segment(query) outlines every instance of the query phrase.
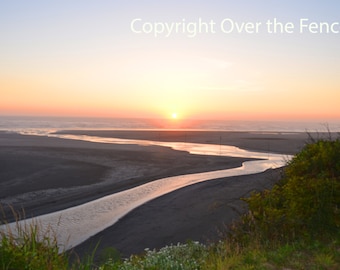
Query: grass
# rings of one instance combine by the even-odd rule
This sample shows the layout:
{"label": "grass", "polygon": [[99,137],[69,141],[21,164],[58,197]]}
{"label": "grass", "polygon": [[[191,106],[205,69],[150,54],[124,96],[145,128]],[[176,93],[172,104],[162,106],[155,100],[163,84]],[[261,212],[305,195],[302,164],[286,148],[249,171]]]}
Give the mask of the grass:
{"label": "grass", "polygon": [[126,259],[121,259],[114,247],[106,250],[98,263],[93,260],[95,252],[82,260],[72,260],[69,252],[59,252],[58,244],[48,228],[44,232],[39,224],[34,223],[20,227],[18,222],[14,233],[11,229],[0,232],[0,269],[12,270],[29,269],[57,269],[138,270],[152,270],[161,269],[182,270],[205,269],[219,270],[236,269],[283,269],[287,270],[296,269],[318,269],[333,270],[340,269],[340,195],[340,141],[324,141],[320,140],[308,145],[288,164],[285,178],[271,190],[266,190],[260,193],[255,193],[248,199],[249,213],[241,218],[239,222],[230,228],[230,233],[218,242],[208,246],[195,242],[167,246],[159,250],[152,250],[146,249],[143,254],[134,255]]}
{"label": "grass", "polygon": [[0,256],[0,265],[1,269],[68,269],[68,259],[63,252],[60,256],[58,246],[55,238],[47,237],[51,234],[45,230],[42,237],[41,226],[35,223],[29,224],[22,226],[17,223],[14,231],[8,227],[6,231],[0,234],[1,239]]}

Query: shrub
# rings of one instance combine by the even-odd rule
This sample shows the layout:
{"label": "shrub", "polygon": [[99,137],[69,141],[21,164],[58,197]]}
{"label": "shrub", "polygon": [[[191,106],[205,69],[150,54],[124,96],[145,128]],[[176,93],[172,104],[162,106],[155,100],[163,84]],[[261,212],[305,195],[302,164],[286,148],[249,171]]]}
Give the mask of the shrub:
{"label": "shrub", "polygon": [[30,224],[26,224],[23,228],[17,222],[16,232],[12,232],[8,227],[8,231],[0,231],[0,269],[14,269],[18,270],[23,269],[27,270],[34,269],[68,269],[68,257],[63,253],[59,255],[59,249],[55,238],[51,239],[47,236],[42,238],[39,236],[41,232],[39,225],[34,223]]}
{"label": "shrub", "polygon": [[288,164],[285,170],[285,176],[272,190],[268,190],[258,193],[254,193],[246,200],[250,210],[249,215],[243,218],[243,222],[249,232],[260,234],[262,239],[269,239],[286,240],[305,235],[314,235],[321,232],[332,231],[336,231],[340,225],[339,211],[340,203],[340,141],[338,139],[334,141],[321,140],[314,143],[307,144],[302,151],[295,156]]}
{"label": "shrub", "polygon": [[340,140],[338,139],[334,141],[320,140],[314,143],[309,143],[289,162],[285,172],[288,179],[289,177],[299,176],[303,177],[308,176],[312,178],[340,178]]}

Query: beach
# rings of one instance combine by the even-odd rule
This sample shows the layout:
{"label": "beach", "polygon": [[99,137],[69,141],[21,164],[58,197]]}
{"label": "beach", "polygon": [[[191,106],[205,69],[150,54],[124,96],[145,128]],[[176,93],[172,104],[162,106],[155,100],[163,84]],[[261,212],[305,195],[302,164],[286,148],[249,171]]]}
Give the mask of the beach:
{"label": "beach", "polygon": [[[193,155],[183,151],[176,151],[167,147],[97,143],[40,136],[25,136],[13,133],[0,132],[0,177],[0,197],[3,211],[7,221],[13,220],[9,204],[16,210],[24,209],[26,218],[67,208],[148,182],[169,176],[237,167],[248,159],[217,156]],[[159,248],[165,245],[192,240],[207,243],[214,241],[226,231],[228,225],[246,210],[243,201],[239,198],[248,196],[252,191],[270,188],[280,177],[280,168],[253,175],[232,177],[205,182],[186,187],[153,200],[135,209],[115,224],[86,241],[74,249],[79,256],[92,252],[92,248],[100,241],[98,248],[98,255],[108,247],[114,247],[125,257],[135,253],[141,253],[146,248]],[[300,150],[308,139],[307,133],[269,133],[185,131],[96,131],[76,130],[59,133],[131,139],[232,145],[251,150],[289,154],[293,154]]]}

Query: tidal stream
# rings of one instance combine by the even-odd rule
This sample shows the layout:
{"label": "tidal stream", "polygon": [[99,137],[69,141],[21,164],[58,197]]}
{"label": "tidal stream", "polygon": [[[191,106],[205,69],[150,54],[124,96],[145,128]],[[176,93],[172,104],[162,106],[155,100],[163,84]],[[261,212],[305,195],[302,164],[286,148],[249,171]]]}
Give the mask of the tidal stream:
{"label": "tidal stream", "polygon": [[12,223],[0,226],[0,231],[6,231],[10,230],[14,235],[17,231],[18,226],[25,229],[32,225],[38,225],[42,235],[51,237],[55,236],[61,252],[67,250],[78,245],[92,236],[114,224],[120,219],[134,209],[151,200],[168,193],[186,186],[205,181],[234,176],[253,174],[263,172],[268,169],[278,168],[284,166],[291,156],[278,154],[248,151],[232,146],[204,144],[177,142],[165,142],[138,140],[131,140],[111,138],[106,138],[90,136],[66,135],[56,135],[49,134],[48,136],[67,139],[80,140],[103,143],[150,145],[154,145],[170,147],[176,150],[187,151],[193,154],[227,156],[231,157],[254,158],[258,160],[244,162],[241,167],[236,168],[176,176],[159,179],[133,188],[106,196],[84,204],[59,211]]}

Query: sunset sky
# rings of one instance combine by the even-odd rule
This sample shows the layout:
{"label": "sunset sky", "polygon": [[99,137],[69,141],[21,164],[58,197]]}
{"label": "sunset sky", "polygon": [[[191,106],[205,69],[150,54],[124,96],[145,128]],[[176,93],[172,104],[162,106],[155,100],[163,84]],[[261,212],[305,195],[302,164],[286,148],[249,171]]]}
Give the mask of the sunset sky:
{"label": "sunset sky", "polygon": [[[0,115],[76,116],[166,118],[176,114],[178,118],[207,119],[270,119],[315,119],[319,120],[340,119],[340,0],[315,1],[311,0],[297,1],[246,0],[236,1],[146,1],[142,0],[112,1],[62,0],[54,1],[0,1]],[[277,33],[270,33],[266,22],[275,20],[289,25],[282,32],[277,24]],[[156,22],[160,31],[162,27],[178,25],[177,31],[158,33],[152,32]],[[204,23],[201,33],[193,33],[194,25],[198,29],[199,20]],[[257,32],[251,27],[259,23]],[[301,29],[301,18],[306,25]]]}

